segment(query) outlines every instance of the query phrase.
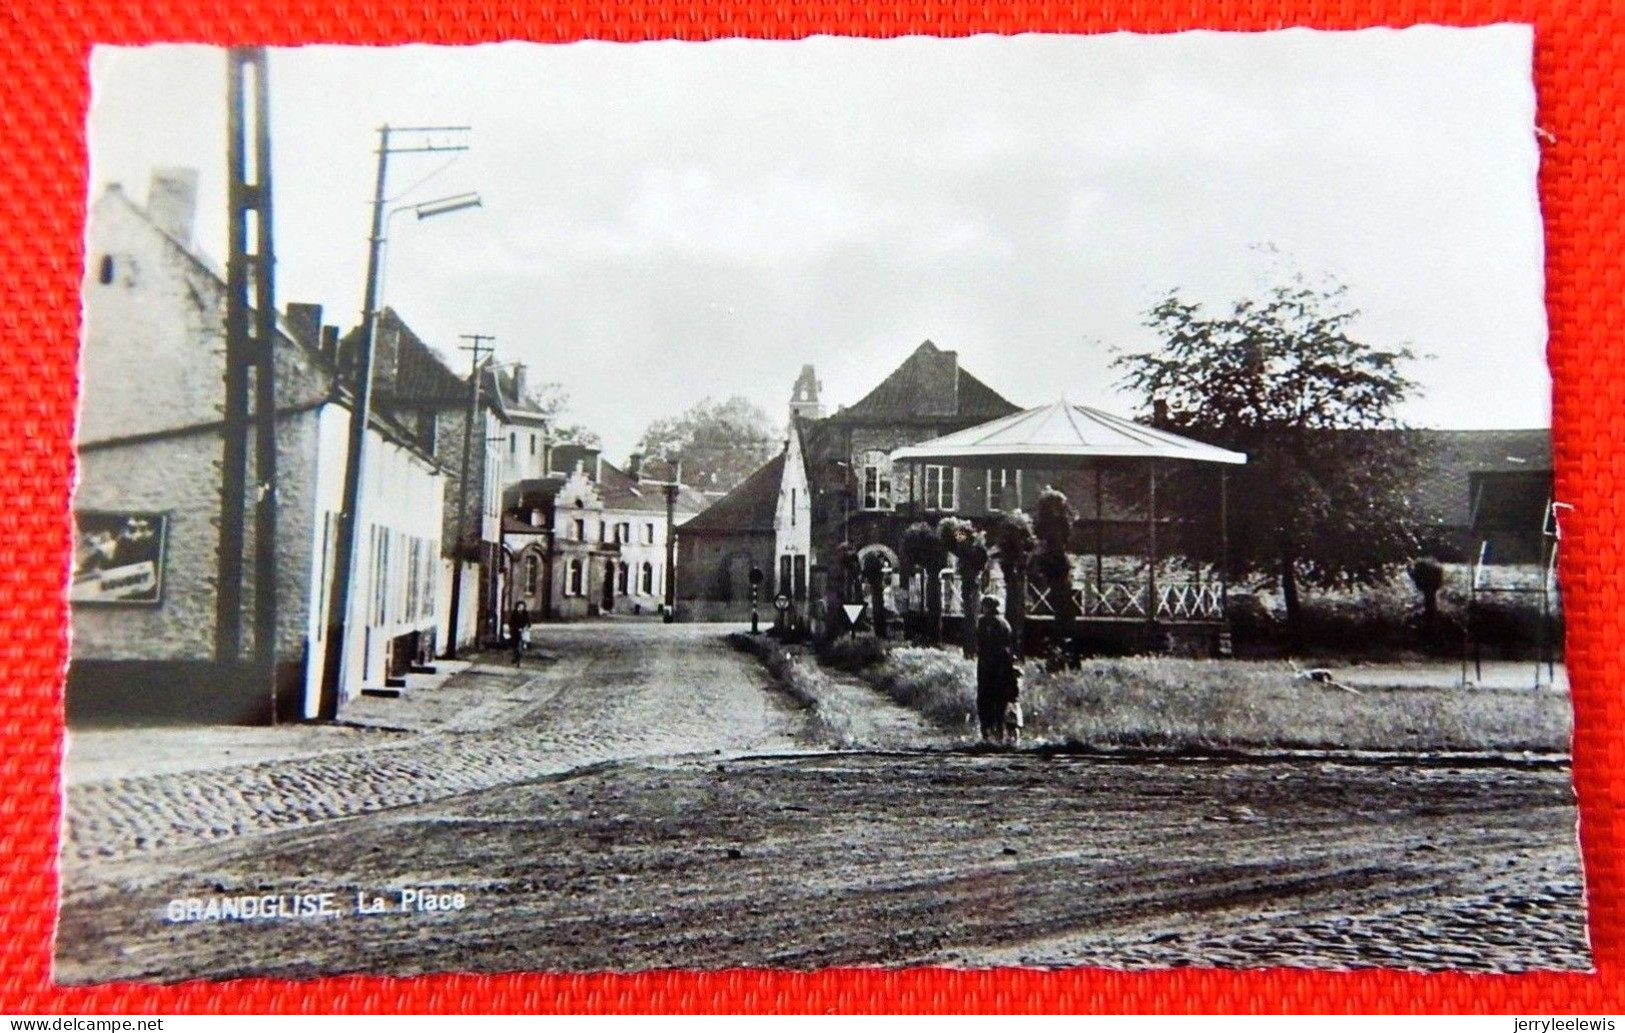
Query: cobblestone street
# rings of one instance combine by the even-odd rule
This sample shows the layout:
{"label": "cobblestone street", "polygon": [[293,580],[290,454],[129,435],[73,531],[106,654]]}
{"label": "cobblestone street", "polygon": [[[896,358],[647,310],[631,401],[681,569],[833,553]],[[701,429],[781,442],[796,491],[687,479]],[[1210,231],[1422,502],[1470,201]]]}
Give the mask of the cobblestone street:
{"label": "cobblestone street", "polygon": [[[607,622],[541,628],[536,656],[518,670],[496,655],[402,699],[358,699],[339,725],[269,729],[109,730],[79,734],[70,746],[67,833],[56,975],[63,981],[420,972],[922,964],[1144,967],[1200,964],[1481,970],[1586,969],[1589,960],[1573,798],[1566,765],[1510,761],[1473,765],[1316,759],[1248,761],[1073,758],[967,750],[855,680],[840,683],[849,751],[831,750],[749,655],[729,647],[719,626]],[[171,918],[175,901],[329,893],[339,910],[319,916],[195,922]],[[362,900],[395,901],[413,887],[462,896],[467,910],[420,912],[398,903],[367,911]]]}
{"label": "cobblestone street", "polygon": [[[70,868],[93,860],[101,871],[108,862],[451,797],[610,760],[701,752],[767,749],[791,744],[794,713],[764,688],[767,678],[754,662],[728,648],[714,627],[644,623],[565,625],[538,629],[537,652],[516,669],[504,654],[491,654],[442,686],[400,699],[358,699],[345,709],[338,727],[298,725],[275,729],[117,729],[74,736],[67,758],[68,816],[64,861]],[[281,746],[279,758],[231,766],[199,752],[196,769],[142,773],[144,747],[192,737],[240,745],[243,752],[262,753]],[[76,769],[102,774],[116,766],[132,771],[123,777],[83,780]],[[178,762],[173,749],[158,751],[157,765],[171,770]]]}

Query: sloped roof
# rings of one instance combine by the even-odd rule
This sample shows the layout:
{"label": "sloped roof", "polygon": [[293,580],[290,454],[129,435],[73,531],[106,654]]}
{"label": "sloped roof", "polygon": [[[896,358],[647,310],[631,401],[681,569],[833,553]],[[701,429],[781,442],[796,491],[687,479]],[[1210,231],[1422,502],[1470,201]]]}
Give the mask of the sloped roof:
{"label": "sloped roof", "polygon": [[1497,473],[1518,473],[1550,476],[1553,466],[1550,429],[1500,430],[1417,430],[1397,432],[1407,434],[1416,448],[1415,503],[1420,517],[1431,524],[1466,527],[1472,522],[1472,479],[1474,474]]}
{"label": "sloped roof", "polygon": [[[993,419],[1017,411],[1019,407],[958,366],[956,353],[943,350],[927,339],[904,362],[858,402],[842,409],[827,419],[837,422],[979,421]],[[950,409],[933,405],[933,382],[949,367],[956,376],[954,406]]]}
{"label": "sloped roof", "polygon": [[[93,224],[103,204],[116,204],[135,217],[143,227],[204,276],[210,292],[222,300],[228,289],[224,274],[207,255],[195,249],[193,245],[176,238],[156,222],[149,211],[124,193],[121,185],[110,183],[93,204],[91,216]],[[343,364],[336,365],[317,348],[311,347],[291,328],[285,313],[278,311],[274,319],[277,344],[306,355],[325,381],[322,395],[294,401],[294,405],[313,405],[325,401],[335,401],[353,411],[353,390],[342,373]],[[410,430],[389,413],[373,408],[368,412],[368,424],[387,440],[408,450],[437,469],[443,469],[434,455],[423,447]],[[213,328],[223,342],[226,331],[223,320]],[[205,307],[215,304],[197,299]]]}
{"label": "sloped roof", "polygon": [[509,485],[503,491],[503,507],[505,511],[517,508],[541,507],[553,503],[568,478],[561,476],[548,476],[543,478],[524,479]]}
{"label": "sloped roof", "polygon": [[483,395],[505,422],[547,429],[550,425],[549,416],[531,407],[514,394],[511,376],[503,374],[501,370],[488,367],[484,374]]}
{"label": "sloped roof", "polygon": [[1068,466],[1099,458],[1168,459],[1227,464],[1245,464],[1246,456],[1141,424],[1094,408],[1060,402],[1016,413],[919,444],[903,447],[891,453],[894,460],[951,462],[962,465],[1019,466],[1023,465]]}
{"label": "sloped roof", "polygon": [[773,532],[780,488],[782,482],[785,454],[780,452],[727,494],[691,519],[678,526],[681,533]]}
{"label": "sloped roof", "polygon": [[[393,346],[395,354],[393,376],[376,376],[374,388],[380,401],[431,403],[437,405],[467,405],[470,391],[468,383],[447,367],[438,354],[412,330],[395,310],[387,306],[377,314],[375,335],[376,351]],[[346,369],[359,342],[360,327],[356,326],[344,335],[339,345]]]}
{"label": "sloped roof", "polygon": [[[606,510],[633,511],[664,514],[666,510],[665,487],[660,483],[641,483],[622,470],[607,461],[601,461],[598,482]],[[709,507],[709,500],[689,486],[681,485],[674,509],[679,514],[696,514]]]}

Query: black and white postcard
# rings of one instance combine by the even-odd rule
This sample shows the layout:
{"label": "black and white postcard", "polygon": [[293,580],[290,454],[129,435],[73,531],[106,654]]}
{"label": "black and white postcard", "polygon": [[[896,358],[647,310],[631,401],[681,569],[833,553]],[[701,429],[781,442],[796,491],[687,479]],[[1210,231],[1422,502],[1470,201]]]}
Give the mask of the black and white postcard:
{"label": "black and white postcard", "polygon": [[905,966],[1382,968],[1492,972],[1590,969],[1557,569],[1566,507],[1554,494],[1531,29],[1501,26],[1357,31],[356,48],[98,47],[91,56],[76,522],[56,979],[71,984],[325,974]]}

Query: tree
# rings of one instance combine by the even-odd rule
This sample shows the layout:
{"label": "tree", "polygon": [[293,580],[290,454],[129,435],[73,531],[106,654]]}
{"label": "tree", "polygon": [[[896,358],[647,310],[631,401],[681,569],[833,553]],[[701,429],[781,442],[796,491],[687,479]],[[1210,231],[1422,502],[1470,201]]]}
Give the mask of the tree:
{"label": "tree", "polygon": [[874,550],[863,557],[861,570],[863,579],[868,589],[872,625],[878,638],[887,638],[887,624],[884,603],[884,587],[889,565],[884,555]]}
{"label": "tree", "polygon": [[1064,647],[1072,638],[1075,617],[1072,590],[1072,568],[1068,546],[1076,517],[1065,494],[1053,488],[1046,488],[1037,501],[1033,527],[1039,546],[1033,564],[1049,592],[1056,620],[1056,639]]}
{"label": "tree", "polygon": [[707,397],[679,416],[653,420],[638,443],[638,452],[649,458],[673,458],[681,460],[684,481],[703,490],[728,491],[743,481],[776,453],[781,443],[765,411],[744,397],[735,396],[719,403]]}
{"label": "tree", "polygon": [[948,554],[954,557],[958,576],[963,618],[963,646],[966,657],[975,657],[977,650],[976,624],[979,614],[981,591],[980,581],[989,561],[989,554],[983,534],[969,521],[955,517],[945,517],[938,523],[938,534]]}
{"label": "tree", "polygon": [[942,602],[940,573],[947,564],[948,553],[935,528],[923,521],[912,524],[904,531],[901,541],[901,551],[906,563],[924,573],[926,605],[929,617],[930,634],[933,639],[941,639]]}
{"label": "tree", "polygon": [[1403,371],[1417,356],[1408,348],[1381,349],[1351,336],[1359,312],[1349,306],[1345,286],[1312,287],[1299,277],[1271,288],[1260,298],[1236,301],[1227,314],[1211,316],[1173,291],[1147,313],[1145,324],[1163,338],[1158,350],[1118,356],[1124,384],[1142,397],[1141,415],[1155,425],[1246,453],[1249,461],[1233,475],[1229,574],[1254,573],[1281,589],[1294,641],[1300,628],[1300,581],[1319,587],[1374,583],[1414,551],[1408,491],[1415,454],[1394,413],[1419,388]]}
{"label": "tree", "polygon": [[1430,556],[1424,556],[1412,562],[1408,571],[1411,580],[1423,597],[1424,611],[1424,634],[1430,641],[1435,637],[1438,624],[1438,595],[1443,586],[1445,572],[1443,564],[1438,560]]}
{"label": "tree", "polygon": [[598,434],[579,424],[566,423],[564,419],[569,407],[570,395],[561,383],[546,382],[527,392],[527,397],[520,400],[523,404],[547,417],[551,441],[556,444],[577,444],[589,447],[601,447],[601,440]]}
{"label": "tree", "polygon": [[1024,640],[1024,621],[1026,609],[1026,572],[1037,542],[1031,518],[1023,511],[999,513],[989,530],[989,537],[995,543],[996,554],[1005,582],[1005,615],[1011,627],[1018,655]]}

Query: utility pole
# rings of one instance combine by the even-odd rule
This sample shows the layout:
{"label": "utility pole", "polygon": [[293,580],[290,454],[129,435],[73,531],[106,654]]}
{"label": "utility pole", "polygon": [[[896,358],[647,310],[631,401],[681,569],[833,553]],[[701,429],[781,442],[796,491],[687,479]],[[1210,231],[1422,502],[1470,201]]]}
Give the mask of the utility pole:
{"label": "utility pole", "polygon": [[[386,124],[378,129],[377,167],[370,225],[368,259],[361,324],[352,377],[352,407],[341,510],[338,514],[335,560],[329,603],[319,715],[324,721],[336,718],[342,686],[356,547],[359,534],[358,515],[362,469],[370,412],[378,281],[388,164],[390,154],[467,151],[468,143],[435,143],[432,134],[467,134],[468,126],[392,127]],[[392,143],[392,137],[407,137],[406,144]]]}
{"label": "utility pole", "polygon": [[[449,632],[443,658],[455,660],[459,624],[464,551],[462,538],[467,526],[468,490],[474,424],[479,415],[480,393],[484,360],[493,354],[494,348],[486,347],[484,342],[495,341],[493,335],[463,334],[460,339],[472,341],[472,345],[460,346],[461,351],[471,352],[470,403],[465,424],[455,525],[458,537],[454,544],[453,577],[449,607]],[[482,540],[476,529],[475,542]]]}
{"label": "utility pole", "polygon": [[275,675],[277,648],[277,506],[275,358],[276,318],[267,54],[264,47],[235,47],[227,52],[228,141],[228,243],[224,431],[217,593],[216,661],[233,667],[241,661],[249,435],[254,435],[254,545],[253,670],[268,691],[272,724],[280,710]]}
{"label": "utility pole", "polygon": [[673,480],[664,487],[667,507],[667,533],[665,545],[665,604],[664,623],[673,623],[675,619],[675,529],[674,521],[675,506],[681,486],[681,459],[675,461]]}

